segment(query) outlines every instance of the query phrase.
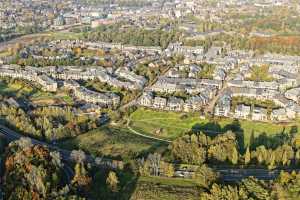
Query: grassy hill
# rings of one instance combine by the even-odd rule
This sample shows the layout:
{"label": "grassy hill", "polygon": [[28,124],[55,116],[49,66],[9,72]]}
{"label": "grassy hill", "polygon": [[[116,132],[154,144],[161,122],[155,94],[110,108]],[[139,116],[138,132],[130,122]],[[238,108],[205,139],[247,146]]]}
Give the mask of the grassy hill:
{"label": "grassy hill", "polygon": [[174,112],[157,111],[143,108],[139,108],[138,110],[133,113],[130,117],[130,125],[133,129],[142,133],[164,139],[170,139],[172,140],[193,129],[196,130],[201,130],[210,134],[216,134],[224,132],[230,130],[241,134],[243,141],[246,146],[254,135],[255,138],[263,136],[267,138],[275,137],[283,133],[289,133],[293,127],[295,129],[300,125],[299,120],[290,123],[282,124],[271,123],[261,122],[256,122],[245,120],[236,120],[227,118],[213,119],[202,119],[198,113],[191,113],[187,114]]}
{"label": "grassy hill", "polygon": [[136,187],[130,199],[131,200],[179,200],[177,199],[194,200],[199,199],[199,195],[202,190],[193,180],[169,178],[155,177],[140,177],[137,182]]}
{"label": "grassy hill", "polygon": [[153,140],[134,135],[127,129],[119,127],[106,126],[98,129],[93,130],[89,132],[67,140],[61,142],[60,144],[63,148],[74,149],[79,148],[96,155],[104,155],[109,157],[118,158],[125,158],[133,156],[139,155],[156,150],[157,151],[165,149],[166,147],[165,145]]}

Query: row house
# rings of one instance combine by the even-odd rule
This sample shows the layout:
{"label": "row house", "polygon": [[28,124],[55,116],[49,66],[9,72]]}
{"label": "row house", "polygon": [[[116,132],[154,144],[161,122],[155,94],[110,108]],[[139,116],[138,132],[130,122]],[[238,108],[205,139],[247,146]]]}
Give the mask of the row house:
{"label": "row house", "polygon": [[142,76],[140,76],[131,71],[127,70],[124,69],[124,68],[120,68],[114,73],[120,77],[130,80],[132,82],[137,83],[135,84],[140,85],[141,88],[145,85],[146,81],[146,79]]}
{"label": "row house", "polygon": [[249,81],[231,80],[227,82],[228,86],[233,87],[251,88],[260,89],[264,89],[277,90],[279,89],[279,85],[278,83],[273,81],[271,82],[265,82]]}
{"label": "row house", "polygon": [[80,87],[80,84],[73,80],[67,80],[63,82],[63,86],[67,89],[72,90],[74,90]]}
{"label": "row house", "polygon": [[222,85],[222,82],[217,80],[203,79],[180,78],[163,77],[159,77],[158,81],[151,87],[152,90],[158,92],[164,92],[168,93],[179,92],[188,92],[188,90],[194,91],[193,88],[197,88],[204,87],[211,88],[220,89]]}
{"label": "row house", "polygon": [[140,97],[139,101],[139,105],[143,106],[162,110],[179,111],[190,112],[197,111],[201,110],[202,107],[207,104],[209,99],[205,95],[201,95],[193,96],[184,101],[183,99],[175,97],[168,97],[170,98],[154,96],[152,92],[146,92]]}
{"label": "row house", "polygon": [[113,93],[101,93],[89,90],[83,87],[79,87],[74,90],[74,94],[78,99],[91,103],[98,104],[106,106],[117,106],[120,102],[120,97],[117,95]]}
{"label": "row house", "polygon": [[289,99],[294,101],[295,102],[300,103],[300,88],[292,88],[294,89],[287,90],[284,95],[285,95],[285,97]]}
{"label": "row house", "polygon": [[52,79],[46,75],[39,75],[41,76],[37,76],[36,81],[41,85],[43,90],[53,92],[57,91],[57,82]]}
{"label": "row house", "polygon": [[231,103],[231,96],[228,94],[224,94],[224,95],[220,97],[216,104],[214,108],[214,115],[219,116],[223,116],[228,117],[230,115]]}
{"label": "row house", "polygon": [[261,100],[271,100],[276,96],[280,94],[280,92],[275,90],[264,89],[246,88],[231,87],[229,89],[231,96],[235,97],[236,96],[246,97],[251,98],[255,98]]}
{"label": "row house", "polygon": [[235,110],[234,113],[234,117],[237,118],[247,119],[250,115],[251,111],[251,107],[247,105],[242,104],[238,104],[240,105],[237,105]]}
{"label": "row house", "polygon": [[166,50],[165,51],[170,54],[177,54],[190,55],[194,54],[199,55],[203,55],[204,53],[204,47],[200,46],[194,47],[182,46],[182,44],[180,43],[170,43]]}
{"label": "row house", "polygon": [[288,117],[286,109],[282,108],[278,108],[280,109],[275,109],[271,112],[270,117],[271,120],[274,121],[287,121],[288,119]]}
{"label": "row house", "polygon": [[25,69],[22,69],[18,66],[11,66],[11,68],[4,67],[0,69],[0,76],[7,77],[23,79],[30,81],[34,81],[40,84],[41,85],[43,90],[53,92],[57,90],[57,82],[52,79],[46,75],[39,75],[35,69],[31,67],[25,67]]}
{"label": "row house", "polygon": [[268,119],[268,115],[267,110],[266,108],[258,107],[255,106],[253,109],[252,113],[251,117],[252,115],[251,119],[255,121],[267,121]]}

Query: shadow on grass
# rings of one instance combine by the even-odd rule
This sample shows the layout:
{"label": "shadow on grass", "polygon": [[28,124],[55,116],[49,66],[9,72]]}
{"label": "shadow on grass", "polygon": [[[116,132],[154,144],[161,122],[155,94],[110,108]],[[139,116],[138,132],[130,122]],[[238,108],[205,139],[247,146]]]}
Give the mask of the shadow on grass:
{"label": "shadow on grass", "polygon": [[138,178],[132,171],[129,165],[127,165],[124,170],[120,170],[114,171],[117,175],[119,183],[118,182],[118,187],[116,191],[112,191],[108,186],[106,182],[106,180],[110,171],[109,169],[103,169],[99,170],[98,168],[94,168],[92,171],[93,177],[93,182],[92,187],[89,193],[89,197],[90,199],[101,200],[105,199],[106,200],[116,200],[114,199],[123,200],[129,200],[135,191],[137,186]]}
{"label": "shadow on grass", "polygon": [[[245,132],[241,126],[240,122],[237,119],[223,127],[217,122],[213,121],[206,123],[199,123],[195,124],[192,128],[192,132],[202,132],[210,137],[214,137],[220,134],[222,134],[228,131],[231,131],[236,134],[237,139],[240,153],[245,153],[246,147],[244,140],[245,136]],[[285,143],[291,142],[292,139],[298,131],[298,126],[292,126],[289,132],[283,126],[282,130],[275,134],[270,135],[265,132],[257,133],[252,132],[250,137],[249,146],[251,150],[255,150],[257,146],[263,145],[267,148],[271,148],[274,149],[281,145]]]}
{"label": "shadow on grass", "polygon": [[265,132],[260,133],[256,138],[253,131],[251,134],[249,144],[250,145],[250,149],[253,150],[257,148],[258,146],[263,145],[267,148],[270,149],[276,149],[277,147],[282,145],[286,143],[291,143],[296,133],[298,133],[298,127],[296,126],[292,126],[289,132],[285,130],[287,129],[283,128],[282,131],[274,135],[269,135]]}
{"label": "shadow on grass", "polygon": [[226,125],[227,126],[221,127],[221,126],[218,122],[214,121],[213,121],[206,123],[200,123],[195,124],[192,128],[192,132],[202,132],[206,135],[207,135],[211,137],[216,137],[217,135],[222,134],[228,131],[231,131],[236,134],[237,139],[240,153],[241,152],[244,152],[245,148],[244,139],[244,131],[241,127],[239,120],[235,120],[231,123]]}

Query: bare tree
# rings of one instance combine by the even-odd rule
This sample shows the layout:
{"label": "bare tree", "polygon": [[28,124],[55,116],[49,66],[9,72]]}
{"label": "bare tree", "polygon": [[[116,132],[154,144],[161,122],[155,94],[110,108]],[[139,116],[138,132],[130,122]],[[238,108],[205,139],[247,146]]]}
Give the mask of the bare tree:
{"label": "bare tree", "polygon": [[153,153],[155,154],[150,154],[148,157],[148,159],[150,163],[150,167],[152,171],[152,173],[154,176],[158,176],[159,174],[160,163],[161,159],[161,155],[157,153]]}

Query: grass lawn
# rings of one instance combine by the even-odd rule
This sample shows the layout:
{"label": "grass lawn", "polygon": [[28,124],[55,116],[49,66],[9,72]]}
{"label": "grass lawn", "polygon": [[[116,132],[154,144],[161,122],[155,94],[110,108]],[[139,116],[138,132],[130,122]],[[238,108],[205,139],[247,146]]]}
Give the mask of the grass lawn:
{"label": "grass lawn", "polygon": [[6,51],[1,51],[0,54],[0,58],[3,57],[7,57],[11,55],[10,52]]}
{"label": "grass lawn", "polygon": [[62,91],[58,91],[57,93],[53,93],[41,91],[38,91],[31,96],[30,95],[30,100],[34,103],[40,105],[45,105],[58,104],[62,104],[73,105],[73,100],[66,92]]}
{"label": "grass lawn", "polygon": [[144,177],[139,177],[139,181],[144,182],[150,182],[154,184],[170,185],[172,186],[189,187],[195,187],[202,186],[198,184],[196,180],[190,179],[179,178],[157,177],[152,176],[150,177],[146,177],[142,176]]}
{"label": "grass lawn", "polygon": [[157,151],[163,151],[166,147],[165,143],[164,145],[156,141],[149,139],[137,136],[130,133],[128,129],[118,127],[106,126],[100,128],[67,140],[60,142],[60,146],[64,148],[70,149],[79,148],[96,155],[102,155],[118,159],[126,159],[132,156],[141,155],[148,152]]}
{"label": "grass lawn", "polygon": [[[205,119],[201,119],[199,115],[195,114],[186,114],[187,117],[183,117],[183,113],[158,111],[142,108],[137,109],[130,117],[131,122],[130,125],[133,129],[142,133],[150,135],[154,135],[157,137],[165,139],[174,139],[188,131],[194,128],[198,130],[209,130],[206,132],[223,132],[226,130],[234,130],[231,128],[233,124],[238,124],[239,128],[236,132],[243,133],[244,141],[245,145],[249,143],[252,133],[256,137],[264,133],[268,136],[279,134],[283,132],[289,132],[292,126],[296,126],[300,125],[300,121],[299,120],[295,122],[287,124],[280,124],[259,122],[255,122],[251,121],[241,120],[237,122],[232,119],[225,118],[212,120]],[[158,133],[157,129],[161,129],[159,133]]]}
{"label": "grass lawn", "polygon": [[33,92],[34,88],[27,86],[22,85],[24,84],[15,83],[11,83],[7,84],[3,82],[0,79],[0,94],[8,94],[10,95],[15,94],[16,96],[27,95],[28,95]]}
{"label": "grass lawn", "polygon": [[25,96],[29,98],[33,103],[41,105],[62,104],[72,105],[74,103],[72,98],[64,91],[58,91],[58,92],[54,94],[55,93],[46,92],[41,90],[37,87],[33,86],[27,82],[25,80],[24,82],[19,80],[18,81],[6,83],[5,81],[0,81],[0,94],[9,95],[17,97],[23,97]]}
{"label": "grass lawn", "polygon": [[146,200],[158,200],[165,199],[172,200],[183,199],[190,200],[199,199],[200,194],[203,190],[199,186],[194,180],[183,179],[179,178],[174,178],[154,177],[139,177],[137,182],[136,187],[130,199],[133,200],[143,199]]}

